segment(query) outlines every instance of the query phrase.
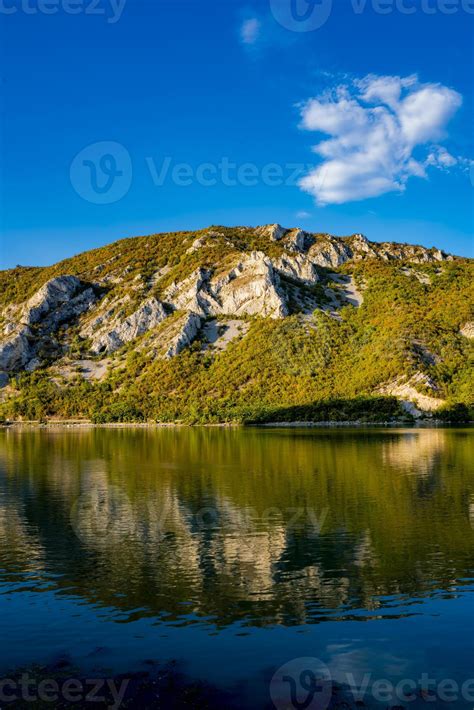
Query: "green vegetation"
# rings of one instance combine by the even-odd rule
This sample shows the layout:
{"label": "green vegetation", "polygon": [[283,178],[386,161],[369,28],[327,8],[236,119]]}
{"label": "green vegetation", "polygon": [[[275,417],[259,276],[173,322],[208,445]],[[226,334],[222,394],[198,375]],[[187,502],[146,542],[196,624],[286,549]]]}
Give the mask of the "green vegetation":
{"label": "green vegetation", "polygon": [[357,397],[352,399],[331,399],[307,405],[303,405],[263,412],[258,415],[252,423],[279,422],[346,422],[359,421],[368,423],[394,420],[411,419],[402,408],[396,397]]}

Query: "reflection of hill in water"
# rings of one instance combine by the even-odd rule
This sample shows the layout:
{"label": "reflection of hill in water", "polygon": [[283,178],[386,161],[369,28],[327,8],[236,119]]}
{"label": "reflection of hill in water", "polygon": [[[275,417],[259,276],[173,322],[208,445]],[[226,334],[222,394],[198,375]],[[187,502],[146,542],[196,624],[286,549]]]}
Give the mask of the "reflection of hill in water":
{"label": "reflection of hill in water", "polygon": [[292,431],[168,429],[164,430],[94,430],[66,432],[2,432],[0,439],[0,562],[11,585],[28,576],[31,583],[47,581],[99,604],[138,616],[167,614],[170,621],[191,613],[210,617],[219,625],[243,618],[256,623],[293,623],[347,615],[358,608],[390,614],[387,596],[428,594],[437,588],[452,588],[457,579],[471,577],[474,564],[472,517],[474,478],[468,467],[473,454],[473,434],[461,430]]}
{"label": "reflection of hill in water", "polygon": [[[34,579],[40,577],[43,570],[44,551],[38,538],[27,524],[24,513],[6,501],[0,499],[0,548],[1,552],[0,561],[2,567],[9,570],[11,577],[16,576],[22,581],[27,574]],[[0,585],[2,580],[0,576]]]}
{"label": "reflection of hill in water", "polygon": [[416,429],[399,436],[396,440],[392,439],[385,444],[383,448],[386,459],[389,465],[403,470],[407,473],[411,473],[422,476],[431,473],[443,451],[447,442],[447,431],[442,429]]}

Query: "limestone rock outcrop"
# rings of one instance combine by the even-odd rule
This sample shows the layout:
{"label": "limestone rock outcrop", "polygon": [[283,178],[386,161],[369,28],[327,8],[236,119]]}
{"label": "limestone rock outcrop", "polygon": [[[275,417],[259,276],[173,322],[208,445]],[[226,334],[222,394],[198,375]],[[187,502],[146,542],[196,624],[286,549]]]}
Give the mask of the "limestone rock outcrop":
{"label": "limestone rock outcrop", "polygon": [[463,326],[461,327],[460,332],[463,336],[469,339],[474,339],[474,322],[468,322]]}
{"label": "limestone rock outcrop", "polygon": [[279,242],[289,230],[284,228],[278,224],[269,224],[256,229],[257,234],[267,237],[272,241]]}
{"label": "limestone rock outcrop", "polygon": [[65,275],[55,278],[49,281],[34,294],[25,305],[20,316],[20,322],[30,326],[39,324],[44,328],[56,329],[60,324],[83,313],[93,304],[96,299],[93,289],[89,286],[85,287],[77,277]]}
{"label": "limestone rock outcrop", "polygon": [[434,382],[423,372],[419,371],[410,377],[403,376],[387,384],[380,388],[380,393],[382,394],[395,396],[401,400],[413,403],[422,412],[434,412],[445,404],[445,400],[437,397],[425,394],[419,391],[420,387],[426,389],[434,394],[438,391]]}
{"label": "limestone rock outcrop", "polygon": [[12,332],[10,326],[8,329],[8,337],[3,340],[0,344],[0,371],[5,371],[10,372],[18,370],[25,369],[29,362],[35,355],[35,349],[33,343],[33,336],[31,330],[26,326],[18,325]]}
{"label": "limestone rock outcrop", "polygon": [[191,311],[203,317],[211,315],[258,315],[276,318],[284,317],[288,313],[284,295],[280,289],[280,278],[271,261],[263,252],[254,251],[237,260],[235,264],[214,276],[207,270],[201,268],[179,283],[174,283],[165,291],[165,299],[174,309]]}
{"label": "limestone rock outcrop", "polygon": [[283,240],[286,249],[290,251],[297,252],[304,252],[313,242],[313,240],[309,234],[298,228],[290,230],[284,237]]}
{"label": "limestone rock outcrop", "polygon": [[138,346],[138,350],[146,352],[151,359],[169,359],[176,356],[184,349],[190,346],[201,329],[203,323],[201,318],[197,313],[183,311],[185,312],[177,312],[169,317],[148,333]]}
{"label": "limestone rock outcrop", "polygon": [[353,253],[349,246],[341,240],[336,241],[329,238],[316,241],[309,249],[307,255],[308,260],[315,265],[327,268],[337,268],[346,262],[352,257]]}
{"label": "limestone rock outcrop", "polygon": [[22,369],[31,370],[41,365],[41,359],[38,355],[42,348],[51,346],[51,337],[61,325],[70,323],[90,308],[96,300],[94,289],[73,276],[66,275],[49,280],[24,304],[14,309],[8,309],[4,315],[6,321],[0,346],[0,369],[11,372]]}
{"label": "limestone rock outcrop", "polygon": [[274,261],[273,262],[275,269],[282,275],[294,280],[300,281],[308,285],[313,285],[319,281],[318,271],[316,265],[302,254],[289,255],[285,255]]}
{"label": "limestone rock outcrop", "polygon": [[175,310],[185,310],[194,312],[202,316],[206,316],[219,310],[219,305],[215,300],[214,296],[209,290],[209,279],[211,275],[210,271],[203,268],[199,268],[188,277],[178,283],[174,282],[167,289],[164,296],[165,301],[171,305]]}
{"label": "limestone rock outcrop", "polygon": [[283,293],[280,289],[280,279],[270,259],[261,252],[255,251],[244,257],[231,269],[223,276],[211,281],[211,291],[220,305],[219,312],[228,315],[259,315],[264,317],[281,318],[288,314],[288,310]]}
{"label": "limestone rock outcrop", "polygon": [[185,314],[179,322],[176,333],[171,336],[165,346],[164,358],[168,359],[178,355],[181,351],[192,343],[201,327],[201,319],[197,314],[190,312]]}
{"label": "limestone rock outcrop", "polygon": [[82,336],[91,338],[90,350],[93,354],[112,353],[127,343],[155,327],[167,317],[163,304],[153,297],[146,301],[132,314],[124,318],[119,314],[110,319],[110,311],[100,316],[96,319],[86,328],[81,331]]}

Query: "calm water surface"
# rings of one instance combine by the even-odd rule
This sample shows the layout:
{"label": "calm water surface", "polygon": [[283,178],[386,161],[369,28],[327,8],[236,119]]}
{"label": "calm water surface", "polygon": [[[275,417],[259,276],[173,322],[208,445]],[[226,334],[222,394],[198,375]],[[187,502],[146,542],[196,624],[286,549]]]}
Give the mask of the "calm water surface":
{"label": "calm water surface", "polygon": [[[452,678],[460,684],[474,676],[474,429],[366,429],[362,430],[182,429],[1,430],[0,435],[0,633],[8,642],[0,645],[0,674],[15,666],[49,662],[65,653],[83,668],[101,667],[122,671],[140,668],[146,659],[178,659],[191,678],[203,678],[225,689],[237,688],[247,706],[265,707],[269,700],[269,680],[278,667],[296,657],[315,657],[325,662],[338,683],[361,679],[418,680],[424,672],[437,681]],[[474,707],[474,702],[462,698],[446,707]]]}

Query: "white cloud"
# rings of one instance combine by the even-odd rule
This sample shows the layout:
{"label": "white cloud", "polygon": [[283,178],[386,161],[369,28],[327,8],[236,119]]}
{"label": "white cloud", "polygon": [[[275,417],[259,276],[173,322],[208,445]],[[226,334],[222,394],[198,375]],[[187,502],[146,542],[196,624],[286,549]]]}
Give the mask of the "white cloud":
{"label": "white cloud", "polygon": [[255,17],[244,20],[241,26],[240,31],[240,36],[242,43],[247,45],[251,45],[256,43],[259,37],[261,28],[261,22]]}
{"label": "white cloud", "polygon": [[377,196],[392,191],[403,191],[410,176],[426,178],[426,168],[432,166],[448,169],[459,161],[436,143],[444,138],[446,125],[462,104],[462,97],[455,91],[439,84],[420,84],[416,76],[403,77],[370,75],[365,78],[348,83],[307,101],[301,107],[301,129],[327,134],[329,138],[318,143],[312,150],[322,158],[321,164],[300,180],[300,188],[314,196],[318,204],[338,204]]}
{"label": "white cloud", "polygon": [[458,164],[459,160],[450,154],[444,147],[440,146],[434,146],[432,151],[429,154],[424,164],[428,166],[433,166],[442,169],[448,169]]}

